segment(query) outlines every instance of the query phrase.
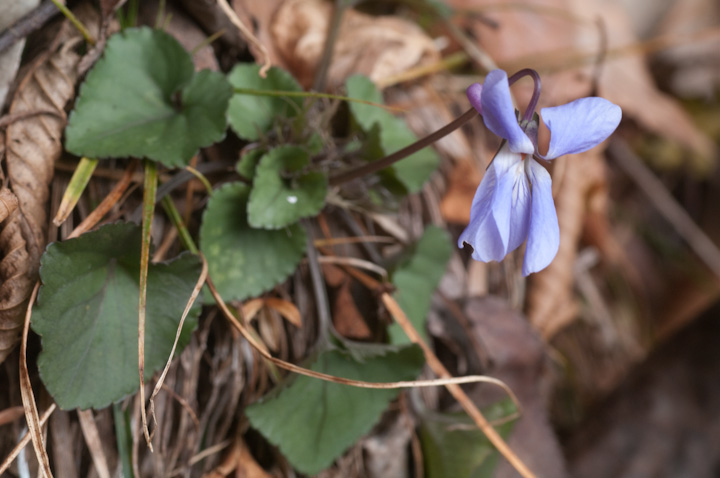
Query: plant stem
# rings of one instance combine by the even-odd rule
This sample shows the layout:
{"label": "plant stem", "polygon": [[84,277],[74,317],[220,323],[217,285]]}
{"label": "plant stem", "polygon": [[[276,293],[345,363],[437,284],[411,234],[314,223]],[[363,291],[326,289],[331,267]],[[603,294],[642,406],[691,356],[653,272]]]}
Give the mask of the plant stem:
{"label": "plant stem", "polygon": [[57,7],[61,12],[76,28],[82,35],[89,44],[94,46],[96,42],[94,38],[87,28],[83,24],[65,5],[58,0],[51,0]]}
{"label": "plant stem", "polygon": [[179,212],[175,206],[170,196],[164,196],[162,199],[162,204],[168,216],[173,224],[177,229],[180,240],[184,247],[194,254],[198,254],[199,251],[192,238]]}
{"label": "plant stem", "polygon": [[336,0],[329,26],[322,54],[316,73],[313,85],[313,89],[317,91],[323,91],[326,85],[328,73],[333,54],[334,47],[338,36],[342,18],[348,3],[344,0]]}
{"label": "plant stem", "polygon": [[526,68],[519,71],[512,75],[508,80],[509,85],[513,84],[521,78],[525,76],[531,76],[534,82],[534,90],[530,101],[527,106],[522,119],[525,123],[531,120],[533,116],[538,103],[541,91],[541,82],[539,74],[533,69]]}
{"label": "plant stem", "polygon": [[389,106],[382,104],[356,98],[333,94],[313,92],[301,91],[262,90],[258,89],[235,87],[233,91],[236,94],[242,94],[256,96],[281,97],[292,98],[317,98],[330,99],[365,104],[378,107],[389,111],[404,112],[405,110],[401,108]]}
{"label": "plant stem", "polygon": [[387,167],[395,163],[441,139],[445,136],[453,132],[478,115],[477,111],[473,107],[462,115],[450,123],[420,140],[390,155],[383,158],[340,173],[330,178],[329,181],[330,186],[336,186],[363,176],[374,173]]}
{"label": "plant stem", "polygon": [[152,221],[154,213],[158,179],[157,164],[153,161],[144,159],[145,172],[142,222],[139,291],[138,341],[138,368],[140,383],[140,397],[142,424],[148,448],[152,451],[153,449],[149,432],[147,418],[145,410],[144,381],[144,367],[145,327],[147,292],[147,283],[149,263]]}
{"label": "plant stem", "polygon": [[312,240],[312,232],[306,221],[304,225],[308,238],[306,250],[308,261],[308,265],[316,301],[316,307],[318,314],[318,322],[319,328],[317,344],[321,349],[328,344],[331,331],[333,326],[330,311],[328,298],[326,289],[318,259],[318,255]]}

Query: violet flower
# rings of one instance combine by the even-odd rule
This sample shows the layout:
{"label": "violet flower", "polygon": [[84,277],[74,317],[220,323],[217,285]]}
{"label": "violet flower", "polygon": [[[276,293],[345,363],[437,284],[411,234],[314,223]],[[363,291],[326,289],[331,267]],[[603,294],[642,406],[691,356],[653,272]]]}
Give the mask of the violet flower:
{"label": "violet flower", "polygon": [[[478,188],[472,203],[470,223],[460,236],[458,244],[461,249],[466,243],[473,248],[472,257],[482,262],[499,261],[522,244],[527,239],[522,271],[524,276],[542,270],[552,262],[559,248],[559,228],[551,190],[551,178],[548,172],[536,159],[550,160],[566,154],[574,154],[589,150],[603,141],[615,130],[621,119],[621,108],[600,97],[582,98],[561,106],[543,108],[540,114],[551,135],[548,152],[543,156],[537,149],[538,120],[535,111],[540,89],[538,74],[531,70],[523,70],[509,79],[503,70],[494,70],[487,75],[484,84],[473,84],[466,91],[471,104],[482,116],[487,128],[505,140],[489,166]],[[513,106],[509,88],[510,83],[529,73],[535,80],[535,92],[520,122]]]}

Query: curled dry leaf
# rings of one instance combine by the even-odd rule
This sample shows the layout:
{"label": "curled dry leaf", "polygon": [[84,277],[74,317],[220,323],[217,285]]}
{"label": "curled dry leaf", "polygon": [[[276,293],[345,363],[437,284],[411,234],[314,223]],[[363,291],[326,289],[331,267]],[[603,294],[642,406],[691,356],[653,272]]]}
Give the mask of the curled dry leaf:
{"label": "curled dry leaf", "polygon": [[[330,88],[338,86],[351,74],[361,73],[376,81],[397,74],[426,61],[437,61],[439,55],[432,41],[417,25],[400,18],[388,16],[374,17],[347,8],[344,14],[335,46],[332,62],[328,74],[328,84]],[[285,64],[293,73],[301,84],[307,87],[311,85],[323,50],[333,8],[330,3],[319,0],[288,0],[277,10],[270,29],[275,48]]]}
{"label": "curled dry leaf", "polygon": [[[18,341],[26,302],[38,273],[39,260],[46,243],[47,225],[47,202],[49,194],[49,186],[54,170],[54,163],[62,151],[61,137],[65,122],[65,104],[74,97],[77,67],[81,57],[71,48],[82,40],[70,23],[66,22],[48,53],[32,67],[17,87],[10,109],[11,114],[41,110],[53,111],[58,115],[38,115],[19,120],[8,126],[5,139],[5,157],[9,186],[18,201],[18,209],[5,220],[0,231],[0,362],[2,362]],[[97,23],[94,15],[77,12],[83,22],[88,25]]]}
{"label": "curled dry leaf", "polygon": [[297,327],[302,327],[302,320],[300,312],[296,305],[284,299],[269,297],[265,299],[265,306],[276,311],[288,321]]}
{"label": "curled dry leaf", "polygon": [[243,439],[238,435],[235,439],[232,446],[226,453],[227,453],[221,464],[208,473],[203,475],[203,478],[223,478],[233,476],[240,476],[248,478],[268,478],[271,476],[260,466],[252,455]]}
{"label": "curled dry leaf", "polygon": [[18,199],[8,188],[0,189],[0,223],[5,220],[8,216],[16,210],[18,206]]}
{"label": "curled dry leaf", "polygon": [[[21,58],[25,43],[25,39],[21,38],[6,50],[0,52],[0,111],[4,107],[6,99],[16,75],[20,64]],[[15,26],[14,23],[20,19],[38,5],[39,0],[0,0],[0,10],[2,14],[0,17],[0,32]]]}
{"label": "curled dry leaf", "polygon": [[248,323],[253,320],[263,307],[276,311],[291,323],[297,327],[302,327],[302,319],[299,309],[292,303],[283,299],[271,297],[259,298],[252,299],[244,303],[242,307],[243,316]]}

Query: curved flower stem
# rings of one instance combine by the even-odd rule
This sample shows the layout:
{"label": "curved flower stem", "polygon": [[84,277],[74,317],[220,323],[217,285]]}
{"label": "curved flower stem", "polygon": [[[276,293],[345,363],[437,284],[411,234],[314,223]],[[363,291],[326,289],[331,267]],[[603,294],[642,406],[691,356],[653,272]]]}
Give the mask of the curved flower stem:
{"label": "curved flower stem", "polygon": [[340,173],[334,176],[330,177],[329,182],[330,186],[336,186],[360,177],[376,172],[393,164],[437,141],[459,128],[472,119],[476,117],[479,113],[473,108],[471,108],[462,115],[445,126],[416,142],[390,155],[383,158]]}
{"label": "curved flower stem", "polygon": [[512,75],[508,80],[509,85],[513,84],[521,78],[525,76],[531,76],[534,82],[534,89],[533,94],[521,121],[526,122],[531,121],[539,100],[541,89],[541,82],[539,74],[533,69],[526,68],[519,71]]}

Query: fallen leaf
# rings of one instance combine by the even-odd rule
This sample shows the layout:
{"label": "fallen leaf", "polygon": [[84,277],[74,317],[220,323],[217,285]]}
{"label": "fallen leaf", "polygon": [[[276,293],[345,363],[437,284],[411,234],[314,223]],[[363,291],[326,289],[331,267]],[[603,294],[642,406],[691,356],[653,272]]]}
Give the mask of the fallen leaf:
{"label": "fallen leaf", "polygon": [[242,306],[242,312],[244,320],[248,323],[252,321],[256,317],[258,313],[262,308],[264,304],[264,299],[260,298],[257,298],[246,301]]}
{"label": "fallen leaf", "polygon": [[332,311],[333,324],[338,333],[345,337],[357,340],[367,340],[372,337],[372,333],[359,310],[351,291],[352,281],[349,276],[345,276],[345,278],[336,291],[334,295]]}
{"label": "fallen leaf", "polygon": [[2,188],[0,191],[0,223],[6,219],[9,215],[17,209],[18,205],[18,200],[16,196],[7,188]]}
{"label": "fallen leaf", "polygon": [[[503,300],[495,297],[470,300],[465,307],[465,313],[471,325],[471,332],[477,342],[482,344],[491,365],[483,373],[503,381],[513,391],[520,403],[522,412],[508,440],[508,444],[538,477],[567,477],[564,460],[558,439],[549,423],[548,408],[552,375],[545,343],[525,317]],[[482,407],[505,398],[500,389],[475,384],[469,393],[474,402]],[[504,459],[493,476],[499,478],[517,477],[516,473]]]}
{"label": "fallen leaf", "polygon": [[232,448],[230,449],[222,462],[210,472],[203,475],[203,478],[222,478],[231,477],[254,478],[270,478],[270,476],[257,462],[250,452],[245,442],[241,436],[237,436],[234,441]]}
{"label": "fallen leaf", "polygon": [[[641,2],[628,2],[624,4],[628,10],[636,31],[643,39],[649,36],[666,38],[676,44],[656,54],[657,60],[669,66],[663,84],[682,97],[705,98],[711,101],[720,83],[720,72],[716,66],[720,60],[720,38],[717,34],[717,26],[720,21],[720,5],[714,0],[704,0],[676,1],[667,6],[653,0]],[[656,15],[646,15],[647,10],[656,10]],[[640,27],[639,22],[647,22]]]}
{"label": "fallen leaf", "polygon": [[[328,74],[328,85],[330,89],[342,85],[347,77],[356,73],[361,73],[376,82],[420,64],[437,60],[439,55],[431,39],[415,24],[399,17],[385,16],[371,16],[348,8],[343,15]],[[303,86],[308,87],[312,85],[325,43],[333,8],[330,3],[319,0],[289,0],[279,7],[273,19],[270,29],[278,55]]]}
{"label": "fallen leaf", "polygon": [[[693,122],[690,116],[676,100],[658,90],[648,68],[645,56],[640,53],[631,53],[619,56],[611,56],[603,66],[603,73],[599,83],[600,92],[604,97],[617,104],[623,109],[623,115],[634,119],[647,129],[659,135],[672,140],[687,147],[704,158],[713,156],[716,148],[713,143]],[[625,10],[618,6],[614,6],[605,2],[575,0],[573,7],[579,14],[602,19],[607,29],[608,49],[628,46],[638,42]],[[584,42],[590,33],[585,30]]]}
{"label": "fallen leaf", "polygon": [[[25,44],[25,38],[21,38],[6,50],[0,53],[0,111],[3,111],[6,98],[11,86],[15,79],[19,67],[22,54]],[[18,20],[28,13],[39,4],[39,0],[0,0],[0,11],[2,11],[0,18],[0,31],[4,31],[12,26]]]}
{"label": "fallen leaf", "polygon": [[302,327],[302,318],[299,310],[296,305],[286,300],[272,297],[265,298],[265,306],[276,311],[288,321],[297,327]]}
{"label": "fallen leaf", "polygon": [[555,200],[560,228],[560,244],[558,253],[554,260],[547,268],[531,277],[527,300],[527,313],[530,321],[547,341],[575,319],[579,311],[574,290],[574,277],[573,273],[578,244],[582,234],[590,196],[593,191],[601,191],[605,195],[605,165],[603,153],[598,147],[585,153],[565,156],[555,160],[554,177]]}
{"label": "fallen leaf", "polygon": [[[0,233],[0,250],[2,254],[0,265],[0,363],[4,360],[18,340],[27,298],[37,277],[40,256],[45,246],[48,220],[47,215],[47,202],[49,194],[49,185],[54,173],[54,163],[62,151],[61,137],[66,121],[64,112],[66,103],[74,97],[77,66],[81,58],[71,47],[81,42],[81,36],[71,24],[66,20],[57,38],[55,50],[51,51],[30,70],[17,87],[10,109],[11,114],[41,110],[54,111],[58,115],[37,115],[18,120],[8,126],[5,139],[5,158],[10,189],[17,196],[19,208],[5,220]],[[91,7],[75,11],[84,24],[92,29],[97,29],[98,17]]]}

